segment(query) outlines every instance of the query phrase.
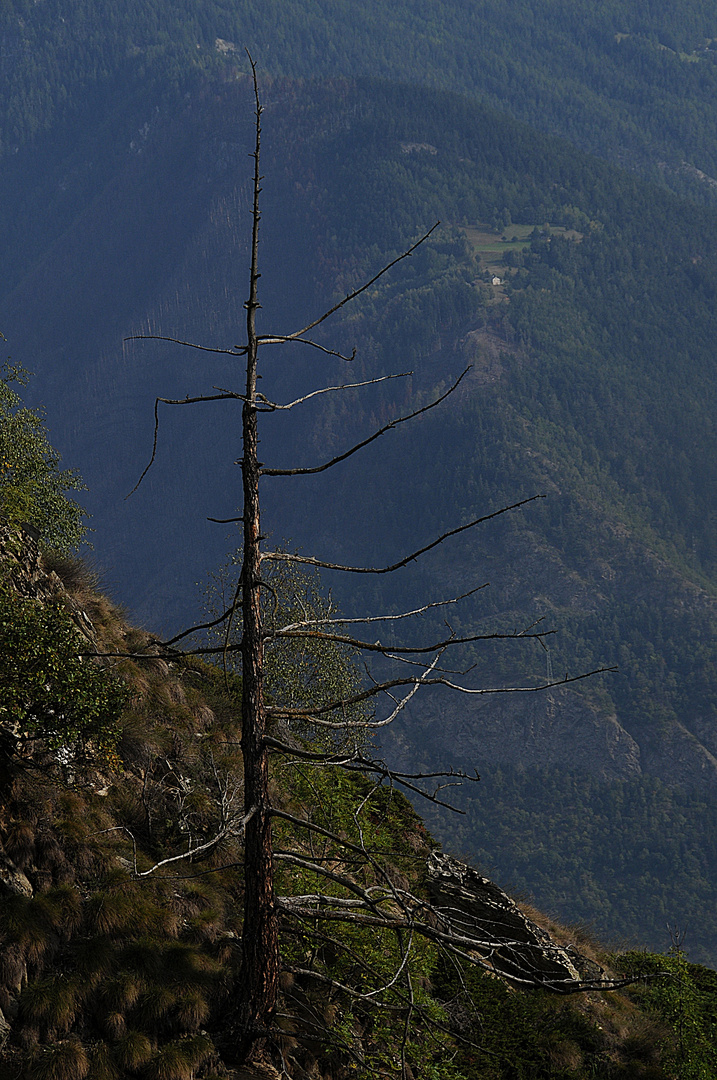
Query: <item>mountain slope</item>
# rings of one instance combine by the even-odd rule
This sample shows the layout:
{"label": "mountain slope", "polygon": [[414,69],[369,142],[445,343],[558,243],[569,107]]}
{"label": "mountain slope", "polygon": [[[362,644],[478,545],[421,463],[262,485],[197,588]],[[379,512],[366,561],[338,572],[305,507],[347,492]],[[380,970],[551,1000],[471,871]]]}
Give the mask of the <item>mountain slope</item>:
{"label": "mountain slope", "polygon": [[[119,657],[85,660],[97,673],[112,668],[130,690],[112,756],[101,743],[58,732],[59,744],[39,728],[28,734],[0,710],[0,941],[0,1068],[23,1080],[98,1080],[122,1075],[150,1080],[230,1080],[318,1074],[329,1077],[417,1074],[426,1070],[460,1079],[480,1073],[491,1080],[542,1075],[569,1080],[582,1076],[672,1077],[674,1061],[698,1070],[715,1050],[708,1020],[714,1004],[715,973],[689,964],[677,947],[669,957],[631,954],[609,957],[594,942],[515,902],[471,868],[439,852],[411,808],[399,794],[360,775],[275,757],[272,787],[277,873],[281,919],[282,990],[279,1015],[268,1034],[262,1062],[249,1067],[238,1058],[232,1024],[242,977],[237,946],[242,932],[241,756],[238,747],[236,681],[197,661],[163,660],[153,636],[128,626],[118,609],[96,590],[87,567],[71,559],[44,560],[29,536],[3,522],[0,526],[0,581],[16,608],[69,609],[82,641]],[[452,958],[414,934],[385,934],[375,923],[327,922],[320,912],[299,920],[286,900],[307,901],[306,890],[323,889],[327,878],[315,873],[317,858],[328,863],[336,897],[348,890],[349,909],[387,848],[390,855],[383,878],[403,900],[415,889],[445,929],[459,913],[464,955]],[[561,980],[573,991],[612,978],[612,972],[627,974],[629,985],[565,997],[539,985],[526,992],[520,979]],[[493,947],[466,953],[466,941],[476,932]],[[337,836],[355,837],[350,847],[334,846]],[[380,909],[379,889],[372,888],[374,914]],[[309,845],[302,824],[314,824]]]}
{"label": "mountain slope", "polygon": [[[399,609],[492,583],[450,618],[453,628],[513,629],[545,618],[550,653],[536,647],[466,651],[477,685],[536,684],[547,675],[618,665],[616,676],[502,708],[426,699],[391,751],[409,762],[433,759],[479,768],[575,764],[602,782],[662,780],[713,795],[717,771],[715,738],[714,305],[716,216],[463,99],[378,83],[341,81],[320,85],[278,81],[266,88],[262,272],[263,329],[291,329],[369,275],[440,217],[443,228],[321,338],[328,348],[360,346],[351,379],[415,370],[410,381],[337,398],[321,411],[310,405],[290,428],[268,416],[262,446],[267,463],[312,464],[447,386],[468,364],[474,365],[454,397],[411,430],[393,431],[328,484],[306,477],[291,491],[267,477],[265,525],[279,544],[286,538],[323,556],[379,564],[462,522],[539,493],[547,497],[426,559],[388,587],[342,591],[347,614]],[[148,128],[140,148],[119,156],[90,190],[73,188],[79,205],[66,217],[37,190],[22,194],[38,249],[0,309],[15,357],[38,372],[37,394],[50,403],[53,439],[90,482],[98,553],[118,591],[145,620],[171,627],[193,619],[196,586],[236,542],[207,518],[237,514],[237,413],[167,408],[161,418],[157,462],[136,494],[124,501],[150,456],[153,400],[237,385],[235,359],[145,342],[122,347],[122,337],[148,331],[231,348],[243,318],[250,100],[246,85],[207,82]],[[311,362],[301,353],[268,355],[265,391],[281,401],[346,375],[334,359]],[[692,824],[685,842],[687,852],[700,846],[699,826]],[[60,175],[79,176],[73,149]],[[443,625],[426,621],[426,633],[440,641]],[[629,848],[632,824],[628,816],[620,833]],[[63,230],[51,239],[56,212]]]}
{"label": "mountain slope", "polygon": [[561,134],[578,145],[713,203],[717,168],[714,114],[716,28],[713,8],[702,0],[690,0],[677,8],[640,2],[592,4],[525,0],[507,6],[465,0],[317,3],[299,0],[279,5],[243,0],[238,4],[209,0],[200,6],[156,0],[140,5],[124,0],[96,4],[13,0],[3,7],[0,140],[10,154],[29,140],[46,154],[48,142],[81,142],[89,122],[105,123],[104,146],[116,152],[116,139],[136,141],[158,106],[187,92],[200,72],[231,72],[248,46],[266,74],[297,77],[376,76],[469,93],[543,130]]}

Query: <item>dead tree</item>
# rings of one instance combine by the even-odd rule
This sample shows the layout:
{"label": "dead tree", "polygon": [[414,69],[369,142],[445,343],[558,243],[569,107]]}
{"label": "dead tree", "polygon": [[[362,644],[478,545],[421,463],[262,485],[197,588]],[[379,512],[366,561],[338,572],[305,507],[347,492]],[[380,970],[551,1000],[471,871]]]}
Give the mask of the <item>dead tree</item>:
{"label": "dead tree", "polygon": [[[239,1006],[233,1028],[236,1060],[247,1060],[260,1054],[275,1021],[280,977],[279,914],[294,920],[312,920],[320,909],[322,920],[392,928],[400,937],[402,958],[392,986],[407,969],[413,937],[419,934],[456,955],[491,968],[496,938],[462,930],[449,915],[430,908],[426,901],[394,885],[366,843],[352,844],[327,830],[272,807],[269,795],[269,756],[273,751],[320,766],[355,770],[441,802],[438,792],[426,792],[421,782],[445,775],[397,773],[360,748],[348,751],[302,749],[267,732],[267,718],[307,724],[329,732],[346,729],[345,710],[380,694],[392,697],[388,714],[377,721],[348,721],[358,729],[389,725],[421,687],[440,684],[466,694],[530,692],[573,680],[568,678],[537,687],[470,687],[444,665],[446,653],[464,643],[506,638],[543,641],[546,631],[534,627],[502,634],[447,635],[424,645],[398,645],[363,638],[350,628],[352,623],[369,625],[398,622],[436,607],[456,603],[461,597],[429,602],[414,611],[349,620],[338,617],[307,618],[282,625],[264,626],[262,593],[270,588],[262,569],[272,563],[295,563],[358,575],[387,575],[461,533],[533,500],[528,499],[477,518],[447,531],[390,564],[374,567],[340,565],[316,557],[262,549],[260,487],[261,477],[313,475],[335,467],[389,431],[436,407],[459,386],[465,371],[446,392],[428,404],[393,419],[351,447],[315,467],[286,469],[266,467],[258,460],[258,420],[261,413],[291,410],[314,396],[398,378],[409,373],[326,387],[287,403],[276,403],[257,389],[259,351],[263,346],[299,343],[349,363],[353,358],[317,342],[312,333],[343,306],[351,302],[427,239],[433,229],[367,281],[301,328],[287,335],[258,334],[256,324],[259,272],[261,106],[254,63],[250,56],[254,91],[255,119],[252,224],[245,345],[224,350],[162,336],[162,340],[241,358],[245,371],[244,391],[221,390],[192,398],[155,400],[154,452],[140,482],[155,459],[160,406],[231,400],[241,402],[243,507],[240,518],[243,534],[241,571],[234,598],[218,618],[192,627],[163,644],[168,653],[175,656],[181,641],[207,627],[224,627],[224,645],[195,648],[192,653],[240,655],[242,680],[242,747],[244,775],[244,813],[239,822],[245,836],[242,959]],[[394,676],[369,683],[352,695],[327,702],[317,708],[264,703],[264,649],[268,641],[294,639],[334,642],[394,661],[399,669]],[[313,830],[371,863],[379,884],[366,889],[345,875],[293,852],[275,852],[272,840],[272,818],[289,819],[298,830]],[[319,874],[346,890],[343,896],[306,895],[277,898],[273,884],[276,860]],[[404,999],[406,1031],[416,1008],[408,977]],[[536,981],[516,959],[516,980],[535,985]],[[241,638],[235,643],[229,630],[241,614]],[[501,947],[510,951],[511,940],[502,940]]]}

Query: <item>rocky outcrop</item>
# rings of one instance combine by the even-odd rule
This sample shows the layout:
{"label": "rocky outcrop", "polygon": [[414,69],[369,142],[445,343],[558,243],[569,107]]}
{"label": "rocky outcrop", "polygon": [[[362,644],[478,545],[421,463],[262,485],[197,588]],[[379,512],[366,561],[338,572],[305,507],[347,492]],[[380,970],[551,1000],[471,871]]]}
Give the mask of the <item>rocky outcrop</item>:
{"label": "rocky outcrop", "polygon": [[13,862],[0,847],[0,896],[24,896],[31,899],[34,891],[31,883],[27,877]]}
{"label": "rocky outcrop", "polygon": [[555,942],[548,933],[523,913],[513,900],[489,879],[483,877],[473,868],[438,850],[430,855],[428,863],[428,884],[432,902],[454,931],[482,944],[473,950],[500,975],[520,985],[543,985],[553,990],[570,991],[586,980],[599,983],[604,974],[598,965],[584,957],[572,946],[565,947]]}
{"label": "rocky outcrop", "polygon": [[59,604],[66,610],[79,632],[92,644],[96,646],[96,638],[93,625],[85,610],[73,600],[66,590],[59,576],[53,571],[46,568],[33,530],[28,527],[18,527],[0,519],[0,581],[6,581],[15,593],[24,598]]}

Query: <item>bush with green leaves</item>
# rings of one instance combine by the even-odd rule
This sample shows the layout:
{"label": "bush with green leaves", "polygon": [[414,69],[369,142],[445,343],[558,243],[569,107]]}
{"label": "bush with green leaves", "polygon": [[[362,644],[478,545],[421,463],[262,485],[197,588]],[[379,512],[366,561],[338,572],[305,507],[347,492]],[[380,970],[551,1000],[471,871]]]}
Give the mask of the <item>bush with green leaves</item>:
{"label": "bush with green leaves", "polygon": [[0,513],[13,523],[27,523],[36,528],[45,547],[63,554],[76,550],[87,532],[83,521],[86,512],[66,493],[85,489],[85,485],[76,470],[60,469],[60,455],[50,446],[42,413],[24,406],[15,386],[25,386],[29,375],[22,367],[5,365],[0,370]]}
{"label": "bush with green leaves", "polygon": [[617,957],[617,965],[628,976],[643,975],[649,980],[633,992],[647,1009],[667,1024],[672,1033],[663,1050],[663,1058],[666,1068],[682,1080],[712,1080],[717,1059],[717,1027],[715,1005],[717,998],[717,973],[710,969],[689,962],[681,946],[681,938],[677,936],[666,956],[636,950]]}
{"label": "bush with green leaves", "polygon": [[92,661],[80,655],[87,645],[65,610],[59,607],[20,597],[8,589],[0,589],[0,722],[18,734],[46,740],[51,748],[90,744],[103,755],[112,756],[119,737],[119,718],[127,699],[128,690],[123,683]]}
{"label": "bush with green leaves", "polygon": [[450,1067],[455,1049],[446,1011],[432,993],[432,979],[439,959],[437,946],[404,926],[352,917],[350,907],[356,888],[369,890],[375,902],[373,916],[399,912],[404,889],[415,887],[432,842],[404,795],[374,779],[333,766],[318,768],[306,761],[284,760],[277,770],[294,809],[306,817],[309,828],[278,816],[274,824],[277,866],[277,891],[293,895],[339,897],[348,905],[343,918],[323,917],[320,907],[313,919],[285,910],[282,925],[282,966],[292,977],[285,982],[284,1000],[293,1018],[290,1030],[300,1030],[322,1058],[335,1066],[349,1059],[356,1080],[370,1080],[379,1075],[425,1075],[437,1080],[465,1080],[465,1074]]}

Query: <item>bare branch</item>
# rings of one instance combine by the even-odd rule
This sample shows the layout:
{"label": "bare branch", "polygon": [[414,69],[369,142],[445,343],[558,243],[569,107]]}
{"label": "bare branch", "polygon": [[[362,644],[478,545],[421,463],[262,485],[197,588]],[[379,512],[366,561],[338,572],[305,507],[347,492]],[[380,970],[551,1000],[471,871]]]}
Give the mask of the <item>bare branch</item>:
{"label": "bare branch", "polygon": [[505,507],[446,532],[430,543],[411,553],[395,563],[385,567],[377,568],[355,567],[344,565],[279,551],[262,553],[261,560],[297,562],[322,568],[352,573],[370,574],[384,574],[393,572],[436,547],[449,538],[464,532],[478,525],[526,505],[538,499],[545,498],[545,495],[534,495],[509,506]]}
{"label": "bare branch", "polygon": [[410,781],[426,779],[453,779],[475,783],[481,779],[477,773],[471,774],[451,769],[430,773],[405,773],[391,769],[383,762],[368,758],[356,752],[349,755],[325,755],[309,751],[302,751],[270,736],[265,736],[265,743],[268,747],[309,762],[316,766],[328,767],[335,766],[347,771],[353,771],[361,773],[374,773],[392,784],[396,784],[413,792],[428,801],[464,816],[464,811],[438,798],[438,792],[446,785],[438,785],[432,793]]}
{"label": "bare branch", "polygon": [[446,679],[435,680],[435,683],[471,695],[542,692],[548,689],[560,687],[590,678],[597,675],[618,672],[618,667],[613,665],[591,670],[572,677],[567,672],[563,678],[531,687],[527,686],[488,688],[469,688],[461,686]]}
{"label": "bare branch", "polygon": [[333,356],[348,362],[354,361],[357,349],[354,347],[350,356],[344,354],[337,350],[333,350],[320,344],[310,339],[302,338],[271,335],[257,336],[257,345],[270,344],[275,344],[298,343],[308,345],[330,356]]}
{"label": "bare branch", "polygon": [[[360,993],[355,987],[351,987],[314,969],[303,968],[292,965],[284,965],[282,969],[293,974],[312,978],[340,991],[357,1000],[366,1000],[388,988],[385,987],[371,993]],[[372,1002],[373,1006],[383,1010],[403,1013],[407,1007],[403,1004],[392,1004],[388,1002]],[[366,970],[371,971],[366,965],[362,965]],[[341,944],[337,939],[337,944]]]}
{"label": "bare branch", "polygon": [[456,390],[462,380],[470,369],[470,365],[445,393],[427,405],[410,413],[392,420],[370,436],[356,444],[348,450],[317,467],[290,469],[268,469],[263,467],[260,471],[262,476],[292,476],[316,474],[327,470],[345,460],[389,431],[395,429],[398,425],[409,421],[437,406]]}
{"label": "bare branch", "polygon": [[145,334],[140,334],[136,335],[132,335],[123,339],[124,341],[145,340],[157,340],[174,343],[187,347],[202,351],[229,355],[237,357],[246,354],[246,347],[219,348],[209,347],[189,342],[169,336]]}
{"label": "bare branch", "polygon": [[480,641],[509,640],[540,640],[558,632],[554,630],[534,632],[517,631],[513,632],[478,634],[461,637],[451,637],[437,643],[424,646],[403,646],[383,645],[378,641],[371,643],[345,635],[324,633],[320,631],[302,630],[304,631],[278,630],[280,631],[266,631],[265,638],[272,640],[277,639],[287,640],[304,639],[332,642],[348,645],[361,651],[376,652],[385,655],[392,653],[414,655],[434,652],[452,646]]}
{"label": "bare branch", "polygon": [[287,335],[284,340],[288,342],[300,339],[311,330],[325,321],[341,308],[367,290],[378,280],[394,266],[404,259],[411,256],[418,247],[425,242],[441,223],[437,221],[421,238],[398,256],[387,264],[374,276],[358,288],[348,294],[319,317],[291,335]]}
{"label": "bare branch", "polygon": [[[270,810],[271,817],[283,820],[333,841],[344,851],[354,852],[363,860],[367,861],[382,878],[390,885],[385,869],[376,860],[376,856],[389,856],[396,859],[396,854],[395,850],[367,849],[364,844],[358,845],[307,818],[301,818],[274,807]],[[401,853],[400,858],[404,861],[414,857]],[[272,744],[267,739],[267,745]]]}
{"label": "bare branch", "polygon": [[[407,1080],[408,1072],[407,1074],[406,1051],[414,1008],[414,997],[410,969],[406,968],[406,983],[408,992],[410,999],[409,1007],[404,1020],[403,1035],[400,1051],[401,1069],[402,1080]],[[411,932],[408,945],[405,950],[402,964],[396,976],[396,978],[407,962],[413,938],[413,932]],[[397,936],[400,948],[402,945],[402,935],[400,931],[397,931]]]}
{"label": "bare branch", "polygon": [[[313,925],[308,933],[313,938],[330,945],[351,958],[356,965],[375,979],[380,980],[383,976],[366,962],[365,957],[361,956],[345,942],[328,934],[319,932]],[[283,968],[293,973],[316,978],[339,989],[360,1000],[365,1000],[373,997],[382,990],[362,993],[355,988],[339,983],[313,968],[305,969],[290,965]],[[387,1002],[376,1002],[379,1008],[389,1009],[396,1011],[403,1011],[404,1005],[394,1005]],[[395,994],[401,1000],[406,1000],[399,990]]]}
{"label": "bare branch", "polygon": [[383,909],[379,915],[338,907],[331,908],[327,905],[336,899],[323,894],[318,894],[313,905],[304,908],[305,897],[277,897],[277,904],[280,910],[291,916],[352,923],[358,925],[412,931],[447,948],[468,961],[471,965],[481,967],[493,974],[500,974],[491,958],[500,948],[503,966],[516,966],[510,973],[503,971],[504,977],[514,984],[545,989],[562,994],[571,994],[602,990],[615,990],[644,981],[669,976],[669,971],[620,979],[600,979],[577,981],[568,975],[564,978],[551,978],[541,973],[528,971],[526,959],[514,951],[525,947],[525,942],[489,937],[479,938],[457,931],[448,920],[442,918],[440,910],[429,905],[423,905],[445,925],[445,929],[414,918],[403,918]]}
{"label": "bare branch", "polygon": [[209,622],[194,625],[171,638],[161,643],[162,647],[167,648],[186,637],[200,630],[209,629],[218,625],[230,618],[238,603],[240,607],[241,602],[235,597],[233,604],[217,618]]}
{"label": "bare branch", "polygon": [[317,396],[331,392],[359,388],[380,383],[386,381],[411,376],[414,372],[406,372],[370,379],[355,383],[326,387],[316,390],[301,397],[292,402],[285,404],[279,404],[271,402],[262,394],[257,394],[257,398],[271,410],[282,411],[288,410]]}
{"label": "bare branch", "polygon": [[222,665],[224,677],[225,689],[229,692],[228,666],[227,662],[233,618],[237,607],[242,608],[244,601],[239,599],[243,584],[241,573],[235,589],[233,600],[227,612],[227,620],[224,635],[224,641],[222,655]]}
{"label": "bare branch", "polygon": [[[384,654],[385,658],[412,667],[424,667],[423,661],[409,659],[409,656],[397,655],[392,652],[387,650]],[[438,666],[435,670],[444,674],[458,675],[465,678],[469,673],[477,668],[478,664],[475,662],[468,666],[460,669]],[[538,641],[542,644],[539,637]],[[554,633],[554,630],[549,633]]]}
{"label": "bare branch", "polygon": [[388,680],[347,698],[337,700],[321,706],[303,708],[269,705],[265,708],[267,713],[289,719],[294,718],[301,718],[322,726],[338,729],[350,727],[357,728],[367,728],[384,726],[388,721],[371,722],[353,721],[332,722],[320,719],[320,715],[353,705],[369,699],[379,693],[401,686],[414,686],[413,692],[421,685],[431,686],[442,685],[470,695],[483,695],[517,693],[534,693],[571,684],[600,674],[613,673],[618,670],[614,665],[593,670],[574,676],[570,676],[533,686],[519,686],[476,688],[467,688],[451,682],[443,678],[429,678],[418,676]]}
{"label": "bare branch", "polygon": [[133,849],[133,877],[138,878],[146,878],[162,867],[204,854],[215,848],[221,841],[231,836],[238,836],[256,811],[255,806],[242,819],[231,818],[223,823],[221,827],[212,839],[203,844],[191,847],[186,851],[158,862],[148,870],[140,872],[137,867],[137,849],[135,837],[131,831],[125,826],[118,826],[111,829],[102,830],[102,832],[122,831],[127,833],[132,841]]}
{"label": "bare branch", "polygon": [[471,596],[487,587],[489,583],[485,583],[461,595],[445,600],[428,603],[418,608],[396,614],[379,616],[372,616],[356,618],[322,618],[307,620],[300,622],[288,624],[279,631],[276,631],[276,636],[291,631],[300,629],[304,627],[334,625],[342,626],[356,624],[368,624],[378,622],[398,621],[422,614],[431,609],[455,604],[464,599]]}
{"label": "bare branch", "polygon": [[[384,896],[379,896],[374,900],[369,890],[364,889],[353,880],[347,877],[319,864],[303,858],[298,853],[274,850],[274,859],[294,865],[321,875],[351,892],[370,910],[374,911],[378,910],[377,905]],[[325,896],[324,900],[329,905],[338,900],[341,904],[341,898]]]}
{"label": "bare branch", "polygon": [[215,395],[204,395],[193,397],[188,396],[183,399],[168,399],[160,397],[155,398],[154,413],[154,424],[153,447],[150,461],[143,471],[138,481],[125,498],[128,499],[139,487],[152,466],[156,458],[159,420],[158,413],[158,406],[160,402],[170,405],[182,405],[219,400],[234,399],[244,400],[240,395],[229,392],[223,392]]}
{"label": "bare branch", "polygon": [[[499,632],[447,638],[440,642],[425,646],[405,646],[383,645],[378,641],[368,642],[345,635],[331,634],[310,630],[305,631],[283,628],[279,630],[264,632],[265,641],[300,639],[333,642],[347,645],[360,650],[379,653],[390,659],[404,661],[405,657],[398,654],[418,655],[478,641],[507,640],[537,640],[541,642],[545,637],[557,634],[556,630],[539,631],[534,633],[527,631]],[[168,648],[176,642],[196,631],[213,627],[230,617],[234,608],[229,608],[223,614],[213,621],[193,626],[161,644],[162,648]],[[423,609],[394,616],[382,616],[373,618],[348,620],[340,619],[314,620],[318,623],[357,623],[406,618],[423,610],[454,601],[446,601],[428,605]],[[241,643],[230,644],[226,641],[221,647],[199,647],[186,651],[183,655],[223,655],[241,650]],[[84,652],[80,655],[99,657],[130,657],[136,659],[159,658],[161,654]],[[466,674],[473,666],[465,671],[449,672],[455,674]],[[268,582],[262,582],[263,587],[272,589]],[[241,605],[238,599],[234,607]],[[177,651],[172,656],[181,655]]]}
{"label": "bare branch", "polygon": [[424,773],[408,773],[389,769],[384,762],[365,757],[358,750],[349,755],[341,754],[326,754],[310,750],[304,750],[283,742],[272,736],[265,736],[266,745],[289,755],[321,765],[334,765],[344,768],[356,768],[364,771],[375,772],[392,781],[400,781],[401,778],[418,779],[453,778],[475,782],[480,780],[479,775],[450,769]]}

